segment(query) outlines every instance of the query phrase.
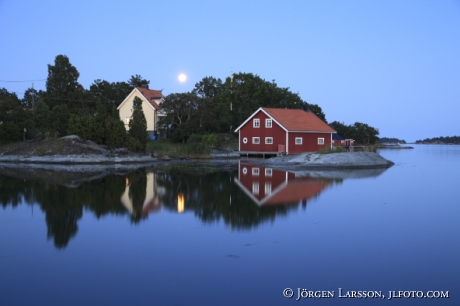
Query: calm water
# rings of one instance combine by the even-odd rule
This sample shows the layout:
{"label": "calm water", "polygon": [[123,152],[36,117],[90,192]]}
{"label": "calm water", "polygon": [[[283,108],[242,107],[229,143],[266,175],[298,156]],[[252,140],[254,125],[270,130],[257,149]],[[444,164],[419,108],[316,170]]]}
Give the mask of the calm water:
{"label": "calm water", "polygon": [[[61,178],[59,172],[36,170],[34,175],[7,168],[0,177],[0,305],[317,305],[460,305],[460,146],[424,145],[411,150],[382,150],[380,154],[396,163],[394,167],[384,170],[304,173],[288,173],[244,163],[222,168],[179,165],[167,168],[146,168],[126,174],[110,175],[83,184]],[[387,299],[390,291],[449,291],[449,299],[400,298]],[[381,291],[385,298],[365,299],[339,298],[339,287],[344,295],[349,291]],[[298,298],[298,288],[314,291],[330,291],[334,298]],[[282,296],[284,288],[292,288],[294,295],[290,300]]]}

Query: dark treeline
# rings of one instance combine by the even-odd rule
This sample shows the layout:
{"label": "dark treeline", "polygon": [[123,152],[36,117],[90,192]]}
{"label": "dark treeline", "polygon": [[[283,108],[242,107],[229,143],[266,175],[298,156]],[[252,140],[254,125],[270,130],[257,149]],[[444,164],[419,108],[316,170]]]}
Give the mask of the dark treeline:
{"label": "dark treeline", "polygon": [[139,75],[134,75],[126,82],[110,82],[103,80],[95,80],[88,90],[84,89],[82,85],[78,83],[79,71],[73,66],[65,55],[58,55],[55,59],[54,65],[48,65],[48,74],[45,91],[38,91],[32,88],[26,90],[23,99],[19,99],[15,93],[10,93],[5,89],[0,89],[0,144],[19,141],[25,139],[44,139],[55,138],[71,134],[75,134],[92,141],[113,147],[127,146],[135,150],[143,149],[148,139],[138,139],[127,133],[123,123],[120,119],[117,107],[135,87],[150,83]]}
{"label": "dark treeline", "polygon": [[[193,134],[231,133],[260,107],[300,109],[305,102],[297,94],[292,92],[287,88],[280,87],[273,81],[269,82],[256,75],[249,73],[239,73],[227,78],[223,81],[218,78],[206,77],[196,84],[192,92],[172,94],[167,96],[161,106],[162,110],[166,116],[161,122],[161,129],[172,128],[171,139],[176,142],[184,142]],[[326,117],[321,108],[315,104],[310,104],[309,109],[326,122]]]}
{"label": "dark treeline", "polygon": [[456,144],[460,144],[460,136],[448,136],[444,137],[440,136],[442,137],[427,138],[423,140],[417,140],[416,143],[443,143],[450,144],[448,143]]}
{"label": "dark treeline", "polygon": [[[139,87],[150,82],[139,75],[133,75],[128,81],[112,82],[98,79],[86,89],[78,82],[79,72],[70,62],[66,55],[57,55],[53,66],[48,64],[48,74],[45,91],[38,91],[32,88],[27,89],[22,99],[4,89],[0,89],[0,145],[25,139],[44,139],[61,137],[70,134],[74,134],[97,143],[113,147],[126,147],[136,151],[145,150],[147,138],[145,117],[138,104],[134,105],[133,118],[130,122],[130,130],[127,135],[124,124],[120,119],[117,107],[135,87]],[[173,93],[165,97],[164,102],[159,105],[164,115],[157,128],[164,130],[174,142],[185,142],[193,134],[204,135],[218,133],[231,133],[260,107],[300,109],[306,103],[298,94],[277,85],[274,80],[270,82],[250,73],[237,73],[223,80],[212,77],[204,77],[191,92],[181,93]],[[374,143],[378,138],[378,130],[366,124],[357,122],[353,125],[348,126],[336,121],[330,124],[342,137],[354,139],[358,142],[365,144]],[[326,116],[319,105],[309,103],[309,109],[327,123]]]}
{"label": "dark treeline", "polygon": [[330,122],[330,126],[336,130],[338,134],[347,139],[354,139],[358,144],[367,145],[371,144],[375,144],[379,139],[378,135],[379,133],[378,129],[361,122],[356,122],[352,125],[346,125],[340,122],[335,121],[331,123]]}

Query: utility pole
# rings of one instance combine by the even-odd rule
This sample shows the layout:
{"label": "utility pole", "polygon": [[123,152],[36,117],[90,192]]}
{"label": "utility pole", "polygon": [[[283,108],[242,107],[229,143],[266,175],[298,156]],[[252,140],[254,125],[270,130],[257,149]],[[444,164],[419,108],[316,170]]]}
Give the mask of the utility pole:
{"label": "utility pole", "polygon": [[[232,109],[233,95],[233,76],[234,78],[233,68],[231,71],[231,97],[230,106],[230,110],[232,113]],[[230,133],[232,130],[232,125],[230,125]],[[232,116],[230,116],[231,120],[233,119]]]}

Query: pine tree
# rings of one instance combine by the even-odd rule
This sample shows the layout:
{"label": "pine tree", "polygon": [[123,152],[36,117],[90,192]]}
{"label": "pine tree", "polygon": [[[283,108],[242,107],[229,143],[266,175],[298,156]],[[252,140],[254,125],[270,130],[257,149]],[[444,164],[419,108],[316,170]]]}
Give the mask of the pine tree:
{"label": "pine tree", "polygon": [[133,112],[132,119],[129,124],[129,132],[130,136],[134,139],[135,145],[130,148],[136,151],[145,151],[148,138],[147,127],[147,122],[144,114],[142,108],[142,101],[139,97],[135,97],[133,103]]}

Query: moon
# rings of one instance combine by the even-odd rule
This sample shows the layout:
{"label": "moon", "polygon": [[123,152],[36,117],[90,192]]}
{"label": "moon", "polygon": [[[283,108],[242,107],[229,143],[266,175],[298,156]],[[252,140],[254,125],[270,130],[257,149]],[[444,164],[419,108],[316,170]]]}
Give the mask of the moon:
{"label": "moon", "polygon": [[181,82],[185,82],[187,80],[187,76],[183,73],[181,73],[180,75],[179,73],[178,80]]}

